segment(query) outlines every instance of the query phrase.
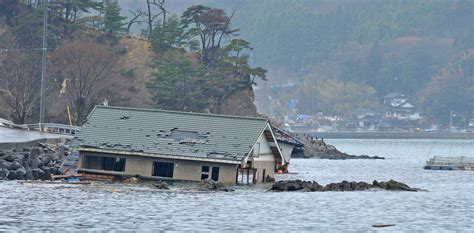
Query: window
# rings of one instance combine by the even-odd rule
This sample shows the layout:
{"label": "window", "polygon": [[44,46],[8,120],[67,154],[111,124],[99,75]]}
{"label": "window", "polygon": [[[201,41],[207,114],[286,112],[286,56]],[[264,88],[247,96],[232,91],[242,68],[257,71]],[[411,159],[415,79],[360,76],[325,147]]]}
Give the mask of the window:
{"label": "window", "polygon": [[210,167],[208,166],[202,166],[201,176],[201,180],[204,180],[209,178],[209,173]]}
{"label": "window", "polygon": [[219,172],[220,168],[218,167],[214,167],[213,166],[212,171],[211,179],[215,181],[218,181],[219,176]]}
{"label": "window", "polygon": [[174,163],[165,162],[161,162],[155,161],[157,162],[153,162],[152,176],[167,177],[171,178],[173,177],[174,167]]}
{"label": "window", "polygon": [[125,171],[125,167],[126,159],[124,158],[112,157],[98,156],[86,155],[85,157],[85,161],[84,168],[88,169],[92,169],[110,171],[114,171],[123,172]]}

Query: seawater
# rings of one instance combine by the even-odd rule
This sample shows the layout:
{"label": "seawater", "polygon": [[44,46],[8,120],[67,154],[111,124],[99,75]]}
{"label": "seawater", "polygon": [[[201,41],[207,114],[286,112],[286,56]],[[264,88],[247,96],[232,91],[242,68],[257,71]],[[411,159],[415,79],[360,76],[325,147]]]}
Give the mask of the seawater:
{"label": "seawater", "polygon": [[267,192],[268,186],[236,187],[236,191],[231,193],[197,192],[187,189],[186,185],[179,187],[173,187],[171,191],[157,191],[145,185],[67,186],[56,187],[49,185],[23,185],[13,181],[0,182],[0,230],[99,230],[199,230],[310,231],[365,231],[374,230],[372,224],[396,224],[387,229],[401,231],[437,231],[442,230],[465,231],[473,231],[472,224],[474,220],[474,171],[434,171],[422,169],[425,161],[432,156],[474,156],[474,140],[373,140],[335,139],[327,141],[342,151],[352,154],[363,154],[385,156],[387,160],[330,160],[292,159],[290,167],[291,174],[278,175],[278,179],[295,179],[314,180],[322,184],[344,180],[370,182],[375,179],[381,181],[392,179],[404,182],[411,186],[428,190],[428,192],[401,192],[379,191],[345,192],[285,192],[281,193]]}

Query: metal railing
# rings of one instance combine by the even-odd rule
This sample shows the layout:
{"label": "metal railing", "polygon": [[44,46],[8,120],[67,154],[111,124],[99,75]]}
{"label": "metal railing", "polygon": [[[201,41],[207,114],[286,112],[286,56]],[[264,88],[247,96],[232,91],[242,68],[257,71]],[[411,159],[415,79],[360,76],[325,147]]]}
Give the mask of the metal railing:
{"label": "metal railing", "polygon": [[73,135],[78,131],[80,130],[80,126],[72,126],[63,124],[53,123],[43,123],[40,125],[39,123],[31,124],[16,124],[8,120],[0,118],[0,122],[3,126],[11,128],[15,128],[19,129],[30,130],[45,132],[56,134]]}
{"label": "metal railing", "polygon": [[441,166],[461,166],[474,167],[474,157],[467,157],[463,156],[459,157],[445,157],[435,156],[434,158],[430,159],[427,163],[428,165]]}

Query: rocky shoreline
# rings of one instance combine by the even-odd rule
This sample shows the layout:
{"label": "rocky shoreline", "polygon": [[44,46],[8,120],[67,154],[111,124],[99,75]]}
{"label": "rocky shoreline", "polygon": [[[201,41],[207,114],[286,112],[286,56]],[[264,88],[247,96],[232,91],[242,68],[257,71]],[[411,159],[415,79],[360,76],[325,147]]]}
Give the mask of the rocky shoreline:
{"label": "rocky shoreline", "polygon": [[386,159],[383,157],[378,156],[358,155],[352,155],[339,151],[335,146],[328,144],[322,139],[315,138],[308,136],[303,137],[305,138],[300,138],[304,145],[303,153],[295,154],[291,156],[294,158],[308,158],[327,159],[336,160],[357,159]]}
{"label": "rocky shoreline", "polygon": [[51,180],[51,176],[60,174],[59,168],[60,168],[62,162],[65,158],[64,149],[61,148],[56,151],[35,147],[31,148],[25,148],[21,150],[14,149],[8,150],[0,150],[0,180]]}
{"label": "rocky shoreline", "polygon": [[361,182],[352,182],[344,181],[336,183],[331,183],[324,186],[319,184],[315,181],[291,180],[285,180],[283,181],[279,181],[273,184],[269,191],[275,191],[279,192],[288,191],[320,192],[337,191],[345,192],[346,191],[363,191],[373,189],[378,189],[394,191],[409,191],[413,192],[422,191],[427,191],[420,189],[411,187],[406,184],[394,180],[390,180],[386,182],[379,182],[375,180],[371,183]]}

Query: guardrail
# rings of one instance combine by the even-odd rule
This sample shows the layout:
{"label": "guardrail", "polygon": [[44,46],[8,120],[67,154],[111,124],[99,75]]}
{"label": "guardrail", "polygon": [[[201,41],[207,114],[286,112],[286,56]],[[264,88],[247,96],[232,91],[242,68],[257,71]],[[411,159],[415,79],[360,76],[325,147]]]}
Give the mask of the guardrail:
{"label": "guardrail", "polygon": [[13,122],[0,118],[0,122],[3,126],[11,128],[15,128],[19,129],[30,130],[46,132],[55,134],[74,135],[77,131],[81,130],[79,126],[72,126],[63,124],[53,123],[43,123],[42,122],[41,127],[39,123],[31,124],[14,124]]}

